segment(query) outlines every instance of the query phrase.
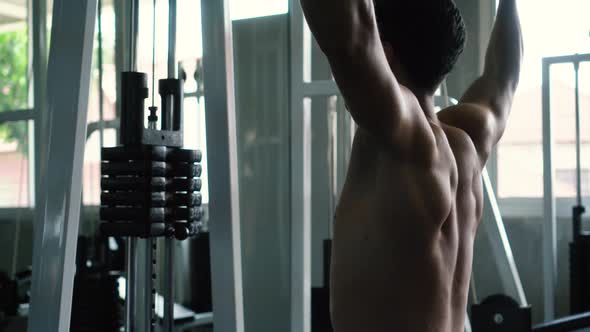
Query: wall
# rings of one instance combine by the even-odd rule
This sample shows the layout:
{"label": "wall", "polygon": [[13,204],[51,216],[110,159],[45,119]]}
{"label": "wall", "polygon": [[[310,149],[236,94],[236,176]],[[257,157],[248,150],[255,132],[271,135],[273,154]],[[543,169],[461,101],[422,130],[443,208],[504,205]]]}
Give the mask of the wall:
{"label": "wall", "polygon": [[241,214],[242,249],[245,325],[247,331],[263,332],[288,331],[290,324],[290,259],[291,255],[290,208],[289,76],[288,47],[288,15],[270,16],[233,22],[236,89],[238,159]]}

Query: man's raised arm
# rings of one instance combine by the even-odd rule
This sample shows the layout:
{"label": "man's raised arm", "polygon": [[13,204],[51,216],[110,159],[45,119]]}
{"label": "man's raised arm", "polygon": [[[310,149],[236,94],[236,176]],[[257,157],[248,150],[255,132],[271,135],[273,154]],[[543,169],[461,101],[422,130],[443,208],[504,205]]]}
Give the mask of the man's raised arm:
{"label": "man's raised arm", "polygon": [[504,132],[509,114],[512,106],[513,97],[519,81],[523,52],[523,46],[522,35],[517,7],[516,0],[500,0],[498,11],[495,24],[487,51],[484,72],[480,78],[476,80],[461,99],[463,110],[453,117],[452,112],[442,116],[453,118],[452,122],[463,128],[472,138],[479,153],[483,165],[487,160],[493,148],[497,144]]}
{"label": "man's raised arm", "polygon": [[352,116],[359,126],[386,143],[405,149],[416,142],[415,138],[419,136],[426,137],[426,135],[416,135],[420,128],[424,128],[428,125],[425,118],[419,110],[419,104],[409,90],[399,84],[391,70],[381,42],[377,25],[373,0],[301,0],[302,7],[309,25],[321,49],[327,56],[336,81],[344,97]]}

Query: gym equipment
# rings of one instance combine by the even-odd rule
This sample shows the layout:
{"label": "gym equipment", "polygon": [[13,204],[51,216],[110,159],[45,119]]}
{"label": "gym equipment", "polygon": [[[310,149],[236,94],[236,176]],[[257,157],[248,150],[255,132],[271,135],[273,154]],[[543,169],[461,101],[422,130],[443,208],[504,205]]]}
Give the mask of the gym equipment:
{"label": "gym equipment", "polygon": [[573,64],[575,73],[576,93],[576,156],[577,202],[573,209],[573,229],[574,238],[570,246],[570,280],[571,284],[570,295],[570,310],[572,314],[590,310],[590,286],[587,282],[590,278],[590,237],[582,231],[581,223],[585,208],[582,203],[581,182],[581,158],[579,91],[579,65],[583,62],[590,62],[590,54],[578,54],[574,55],[543,58],[542,66],[543,80],[543,147],[544,169],[544,228],[543,232],[544,240],[544,287],[545,319],[550,320],[554,318],[556,271],[557,261],[556,212],[556,199],[554,191],[555,167],[553,161],[553,140],[551,106],[551,66],[558,64]]}
{"label": "gym equipment", "polygon": [[[174,321],[173,302],[173,265],[172,237],[182,241],[199,233],[202,214],[200,188],[201,152],[182,149],[183,141],[183,81],[174,78],[174,66],[168,71],[171,78],[159,80],[158,89],[161,99],[160,122],[155,104],[155,91],[152,91],[152,105],[149,109],[148,125],[145,129],[145,100],[148,96],[147,75],[136,71],[123,72],[121,81],[122,103],[120,130],[120,147],[102,149],[102,186],[100,217],[102,221],[101,232],[107,236],[127,237],[127,285],[125,331],[136,331],[136,292],[144,292],[140,296],[145,301],[144,328],[155,331],[157,322],[155,297],[156,265],[156,238],[165,237],[165,282],[163,298],[164,304],[164,331],[172,331]],[[146,239],[145,274],[146,286],[137,288],[137,256],[133,255],[136,238]],[[155,25],[156,9],[154,0],[152,87],[155,88]],[[170,62],[176,63],[172,54]],[[171,35],[171,39],[175,39],[175,31]]]}
{"label": "gym equipment", "polygon": [[[182,85],[170,73],[176,66],[174,56],[175,41],[170,38],[169,63],[169,78],[161,81],[159,88],[165,100],[160,114],[150,114],[151,126],[144,128],[142,115],[132,113],[141,109],[147,92],[145,76],[137,72],[136,65],[139,0],[117,2],[119,40],[128,46],[129,59],[121,61],[129,72],[120,78],[126,84],[118,100],[125,111],[121,119],[122,141],[120,147],[104,150],[103,207],[103,230],[108,234],[122,234],[128,236],[126,259],[128,284],[126,288],[129,307],[125,319],[127,328],[140,321],[137,331],[153,330],[152,278],[154,237],[164,237],[166,257],[172,255],[173,236],[180,239],[199,233],[198,220],[201,214],[198,194],[199,153],[181,149],[182,141]],[[47,121],[40,121],[41,131],[46,133],[47,158],[41,160],[41,172],[37,205],[38,215],[34,229],[32,300],[28,331],[69,331],[75,270],[74,260],[80,217],[81,179],[86,131],[86,119],[97,0],[54,0],[49,64]],[[194,315],[195,324],[214,324],[215,332],[243,332],[243,317],[241,256],[234,96],[232,46],[228,0],[202,0],[201,4],[204,58],[203,75],[207,77],[205,101],[208,149],[216,152],[208,155],[210,196],[208,215],[211,222],[209,227],[210,237],[213,314]],[[165,271],[164,308],[164,328],[170,330],[174,308],[171,296],[171,260],[167,259]],[[170,34],[175,36],[176,1],[169,0],[170,20]],[[161,117],[159,129],[156,124],[155,116]]]}
{"label": "gym equipment", "polygon": [[575,75],[575,109],[576,131],[576,176],[577,184],[576,197],[577,205],[573,207],[573,241],[569,244],[570,256],[570,314],[577,314],[590,311],[590,285],[587,284],[590,279],[590,234],[582,231],[582,216],[587,211],[582,202],[581,138],[580,127],[580,89],[579,76],[580,62],[573,62]]}
{"label": "gym equipment", "polygon": [[[530,331],[557,332],[568,332],[590,327],[590,286],[588,282],[590,278],[590,234],[582,230],[582,218],[586,210],[582,200],[581,134],[580,129],[580,96],[579,71],[581,62],[590,62],[590,54],[577,55],[543,58],[543,125],[545,173],[551,176],[544,176],[545,192],[545,227],[544,231],[545,241],[545,313],[546,323],[531,327],[530,307],[519,305],[509,297],[504,295],[495,295],[472,307],[472,324],[475,332],[501,332],[505,331],[526,332]],[[572,209],[573,239],[569,246],[570,252],[570,308],[571,316],[555,320],[547,319],[554,316],[554,286],[556,255],[556,242],[555,225],[556,221],[555,206],[555,196],[553,190],[554,169],[552,159],[553,146],[550,107],[550,67],[555,64],[568,64],[573,64],[575,79],[575,86],[576,184],[576,204]]]}
{"label": "gym equipment", "polygon": [[531,325],[531,306],[520,306],[516,301],[509,297],[504,295],[493,295],[484,300],[483,302],[472,307],[471,320],[474,332],[573,332],[590,326],[590,313],[584,313],[563,318],[534,326]]}

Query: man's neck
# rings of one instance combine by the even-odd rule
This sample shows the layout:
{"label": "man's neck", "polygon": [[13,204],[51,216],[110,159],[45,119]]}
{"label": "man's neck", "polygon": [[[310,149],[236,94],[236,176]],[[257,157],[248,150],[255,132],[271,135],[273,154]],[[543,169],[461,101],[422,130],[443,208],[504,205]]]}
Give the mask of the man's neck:
{"label": "man's neck", "polygon": [[423,93],[419,94],[415,93],[415,95],[424,113],[428,119],[434,121],[438,121],[436,114],[435,106],[434,101],[434,95],[431,93]]}

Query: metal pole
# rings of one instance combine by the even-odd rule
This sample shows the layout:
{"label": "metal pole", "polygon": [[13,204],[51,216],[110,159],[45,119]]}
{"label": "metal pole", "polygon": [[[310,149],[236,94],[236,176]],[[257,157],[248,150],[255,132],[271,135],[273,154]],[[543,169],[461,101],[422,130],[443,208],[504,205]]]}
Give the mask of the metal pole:
{"label": "metal pole", "polygon": [[126,262],[126,286],[125,309],[125,332],[135,332],[135,319],[136,315],[135,310],[136,288],[135,290],[136,282],[136,268],[135,261],[137,241],[134,237],[127,238]]}
{"label": "metal pole", "polygon": [[325,83],[321,85],[324,89],[315,88],[322,83],[309,83],[311,76],[309,63],[310,59],[311,35],[306,27],[303,13],[299,1],[290,1],[290,14],[291,90],[290,96],[291,152],[291,206],[290,210],[291,236],[291,312],[290,332],[311,332],[311,103],[310,94],[316,91],[330,92],[330,95],[339,94],[333,82]]}
{"label": "metal pole", "polygon": [[97,12],[98,20],[97,24],[98,34],[97,38],[98,46],[98,54],[97,54],[99,81],[98,87],[99,99],[99,125],[100,127],[99,136],[100,148],[104,147],[104,106],[103,108],[104,100],[104,96],[102,88],[103,82],[103,47],[102,24],[102,0],[98,0],[98,5]]}
{"label": "metal pole", "polygon": [[579,74],[580,62],[574,62],[575,82],[575,113],[576,147],[576,175],[577,183],[576,185],[577,203],[578,206],[582,206],[582,189],[581,185],[582,181],[581,168],[581,141],[580,118],[580,107],[579,84]]}
{"label": "metal pole", "polygon": [[35,225],[34,229],[33,270],[31,290],[31,307],[28,326],[30,332],[47,331],[64,332],[69,331],[75,269],[75,258],[80,217],[82,181],[82,170],[84,154],[92,55],[96,18],[97,0],[54,0],[51,41],[47,81],[47,112],[42,131],[46,136],[47,155],[41,162],[46,165],[42,169],[38,191],[40,199],[37,203]]}
{"label": "metal pole", "polygon": [[542,96],[543,142],[544,200],[543,253],[544,261],[543,265],[544,275],[544,318],[546,322],[555,318],[555,292],[557,276],[557,249],[556,226],[556,203],[554,189],[554,181],[555,171],[553,161],[553,136],[550,97],[550,62],[544,59],[542,73],[542,87],[543,91]]}
{"label": "metal pole", "polygon": [[29,0],[31,4],[30,26],[32,30],[32,47],[34,104],[34,133],[33,160],[33,168],[34,180],[32,184],[34,189],[30,192],[35,194],[30,203],[35,206],[36,202],[40,202],[41,192],[39,189],[41,181],[40,177],[41,171],[45,164],[46,156],[46,150],[44,142],[47,136],[45,132],[47,116],[46,111],[46,89],[47,67],[47,49],[48,45],[47,38],[47,1],[41,0]]}
{"label": "metal pole", "polygon": [[129,52],[130,62],[129,61],[130,66],[129,71],[137,71],[138,37],[137,36],[139,28],[139,0],[130,0],[131,11],[130,9],[131,15],[129,35],[130,48]]}
{"label": "metal pole", "polygon": [[208,151],[216,151],[207,155],[209,171],[209,194],[210,198],[209,209],[210,226],[212,293],[215,332],[244,332],[244,326],[240,216],[236,126],[232,33],[232,24],[229,11],[229,0],[201,0],[201,7],[203,30],[203,56],[205,84],[205,92],[207,139]]}
{"label": "metal pole", "polygon": [[[127,275],[125,307],[125,332],[136,332],[137,327],[136,320],[138,316],[137,308],[138,290],[138,284],[139,282],[137,270],[138,240],[133,237],[127,237],[126,263]],[[131,0],[129,3],[129,22],[128,41],[129,45],[128,54],[128,71],[137,71],[137,66],[136,56],[137,52],[137,39],[139,16],[138,8],[139,6],[139,0]]]}
{"label": "metal pole", "polygon": [[154,303],[155,295],[154,280],[156,276],[155,274],[154,263],[155,240],[152,238],[147,238],[144,243],[146,252],[145,261],[145,280],[146,284],[143,290],[145,294],[144,318],[144,327],[150,332],[155,332],[155,310]]}
{"label": "metal pole", "polygon": [[164,331],[168,332],[172,332],[174,328],[174,310],[173,281],[174,275],[173,271],[174,267],[173,261],[174,257],[174,239],[171,237],[166,237],[165,242],[165,253],[164,257],[165,261],[165,281],[163,294],[164,306]]}
{"label": "metal pole", "polygon": [[[174,239],[170,236],[165,238],[165,267],[164,271],[165,275],[165,281],[163,294],[164,302],[164,331],[172,332],[174,327],[174,290],[173,286],[174,280]],[[176,78],[176,72],[177,68],[176,61],[176,41],[177,19],[177,7],[176,0],[169,0],[169,4],[168,41],[168,78]],[[172,104],[172,100],[165,100],[171,104]]]}
{"label": "metal pole", "polygon": [[168,39],[169,43],[168,48],[168,78],[176,78],[176,72],[177,68],[176,59],[176,48],[177,20],[177,0],[169,0],[169,34]]}

